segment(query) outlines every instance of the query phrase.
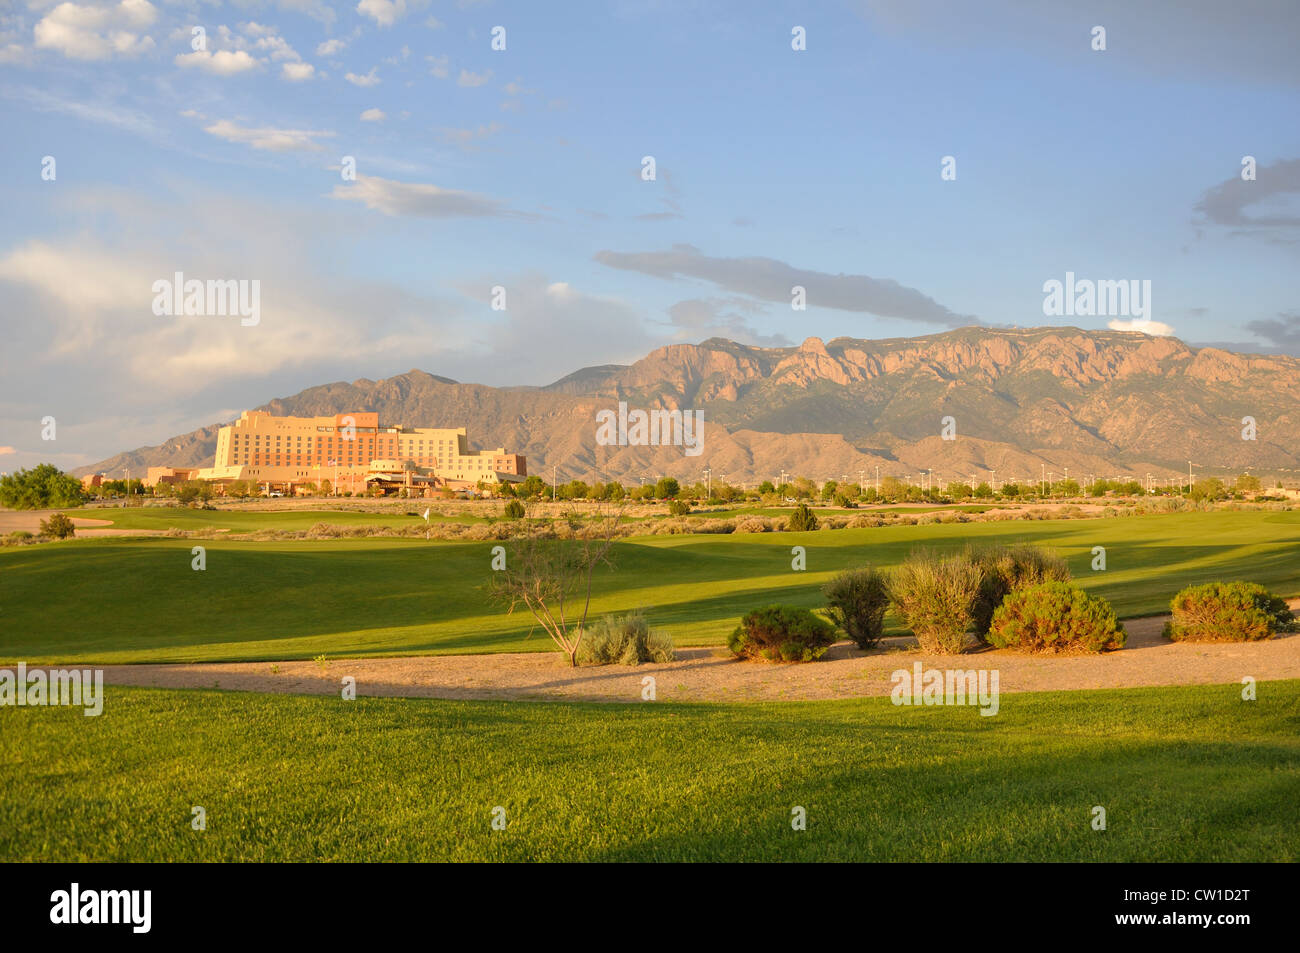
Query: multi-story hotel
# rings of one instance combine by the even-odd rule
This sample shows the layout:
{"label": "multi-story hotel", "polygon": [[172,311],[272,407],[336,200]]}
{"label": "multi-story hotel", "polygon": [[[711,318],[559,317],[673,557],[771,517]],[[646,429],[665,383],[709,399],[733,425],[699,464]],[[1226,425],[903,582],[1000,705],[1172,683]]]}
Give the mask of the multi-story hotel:
{"label": "multi-story hotel", "polygon": [[[291,490],[294,486],[330,480],[333,486],[362,490],[368,484],[401,485],[421,489],[440,487],[469,490],[481,483],[520,482],[527,474],[525,456],[500,449],[492,450],[469,450],[466,428],[409,428],[380,424],[377,413],[359,412],[320,417],[278,417],[264,411],[247,411],[233,425],[220,428],[213,467],[200,469],[194,478],[226,483],[245,481]],[[172,468],[152,468],[146,483],[169,479]]]}

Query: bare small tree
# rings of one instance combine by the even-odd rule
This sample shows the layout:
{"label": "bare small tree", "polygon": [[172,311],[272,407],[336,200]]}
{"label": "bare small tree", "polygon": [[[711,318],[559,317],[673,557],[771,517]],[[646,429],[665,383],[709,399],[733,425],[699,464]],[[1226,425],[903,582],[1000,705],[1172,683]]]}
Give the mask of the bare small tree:
{"label": "bare small tree", "polygon": [[[611,553],[623,509],[609,510],[602,507],[595,510],[595,516],[583,519],[577,511],[570,510],[550,523],[531,524],[507,554],[505,569],[494,572],[491,587],[492,596],[512,612],[520,605],[525,606],[569,660],[570,665],[576,667],[578,649],[584,634],[591,599],[594,571],[599,564],[613,565]],[[562,529],[557,536],[553,529]]]}

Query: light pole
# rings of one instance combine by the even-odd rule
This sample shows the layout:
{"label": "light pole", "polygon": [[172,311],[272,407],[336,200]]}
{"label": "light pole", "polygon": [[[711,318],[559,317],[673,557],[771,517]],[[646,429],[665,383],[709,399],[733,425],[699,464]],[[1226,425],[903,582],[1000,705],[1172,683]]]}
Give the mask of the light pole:
{"label": "light pole", "polygon": [[860,469],[860,495],[865,496],[865,469]]}
{"label": "light pole", "polygon": [[706,477],[706,497],[711,499],[711,467],[707,467],[703,470]]}

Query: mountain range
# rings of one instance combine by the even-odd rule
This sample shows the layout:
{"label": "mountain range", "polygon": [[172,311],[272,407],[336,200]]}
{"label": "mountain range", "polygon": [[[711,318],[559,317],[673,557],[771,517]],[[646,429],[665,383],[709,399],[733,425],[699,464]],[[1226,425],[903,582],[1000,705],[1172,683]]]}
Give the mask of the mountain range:
{"label": "mountain range", "polygon": [[[1278,472],[1300,468],[1300,357],[1244,354],[1131,332],[1064,328],[996,329],[969,327],[927,336],[878,340],[808,338],[798,347],[766,348],[720,339],[661,347],[632,364],[585,367],[545,387],[490,387],[414,370],[390,378],[325,384],[251,408],[284,415],[322,415],[375,410],[383,422],[411,427],[467,427],[472,448],[504,448],[527,455],[529,471],[545,478],[638,481],[669,475],[694,482],[708,466],[714,478],[743,483],[798,474],[820,480],[911,476],[932,470],[936,485],[959,479],[1038,480],[1041,474],[1171,476],[1187,473],[1189,459],[1205,473]],[[703,453],[688,457],[681,447],[607,446],[598,444],[596,414],[621,403],[632,409],[697,410],[703,417]],[[211,465],[219,423],[76,470],[77,475],[159,465]]]}

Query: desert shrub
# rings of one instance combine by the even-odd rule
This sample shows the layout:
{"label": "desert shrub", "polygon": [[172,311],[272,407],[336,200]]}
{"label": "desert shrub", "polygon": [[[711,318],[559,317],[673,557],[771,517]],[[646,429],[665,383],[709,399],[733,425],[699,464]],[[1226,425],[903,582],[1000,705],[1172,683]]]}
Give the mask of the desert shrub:
{"label": "desert shrub", "polygon": [[802,532],[816,530],[818,526],[818,521],[816,516],[806,504],[800,504],[791,515],[788,521],[787,530],[791,532]]}
{"label": "desert shrub", "polygon": [[751,611],[745,615],[729,639],[729,648],[737,657],[772,661],[805,662],[820,658],[835,640],[835,627],[806,608],[784,605],[773,605]]}
{"label": "desert shrub", "polygon": [[503,515],[506,519],[513,520],[523,519],[525,512],[525,506],[520,500],[513,498],[504,506]]}
{"label": "desert shrub", "polygon": [[75,536],[75,526],[72,520],[62,513],[54,513],[47,519],[40,521],[40,535],[54,539],[65,539]]}
{"label": "desert shrub", "polygon": [[1098,651],[1123,647],[1127,636],[1109,603],[1066,582],[1051,581],[1010,592],[994,613],[987,638],[990,644],[1000,648],[1014,648],[1037,652],[1052,652],[1077,650]]}
{"label": "desert shrub", "polygon": [[690,505],[682,500],[674,499],[669,501],[668,510],[670,516],[679,517],[688,515],[691,510]]}
{"label": "desert shrub", "polygon": [[1228,582],[1189,587],[1179,592],[1171,602],[1172,618],[1165,625],[1164,636],[1176,641],[1252,641],[1270,638],[1276,632],[1294,630],[1295,619],[1285,600],[1270,594],[1260,585],[1242,582]]}
{"label": "desert shrub", "polygon": [[834,577],[824,586],[823,591],[828,603],[828,610],[833,620],[859,648],[865,650],[875,647],[884,634],[884,616],[890,601],[888,579],[885,573],[869,567],[842,572]]}
{"label": "desert shrub", "polygon": [[740,519],[736,523],[735,532],[740,533],[760,533],[769,531],[770,527],[769,523],[761,517],[753,516]]}
{"label": "desert shrub", "polygon": [[980,567],[982,574],[980,588],[972,609],[975,635],[983,642],[986,638],[994,612],[1009,593],[1045,582],[1069,582],[1071,575],[1065,560],[1046,550],[1030,544],[1018,544],[1013,546],[989,546],[968,550],[967,557]]}
{"label": "desert shrub", "polygon": [[35,539],[35,535],[27,531],[15,530],[8,534],[0,540],[0,545],[5,546],[15,546],[24,545]]}
{"label": "desert shrub", "polygon": [[674,647],[670,636],[660,631],[650,630],[642,613],[634,612],[621,616],[606,615],[585,631],[578,645],[577,660],[579,664],[598,665],[612,664],[635,665],[648,662],[671,662],[674,656]]}
{"label": "desert shrub", "polygon": [[965,555],[942,557],[928,551],[914,552],[891,576],[889,589],[892,601],[899,614],[914,633],[924,651],[942,654],[958,654],[966,648],[967,632],[973,620],[973,606],[979,592],[982,575],[980,567]]}

